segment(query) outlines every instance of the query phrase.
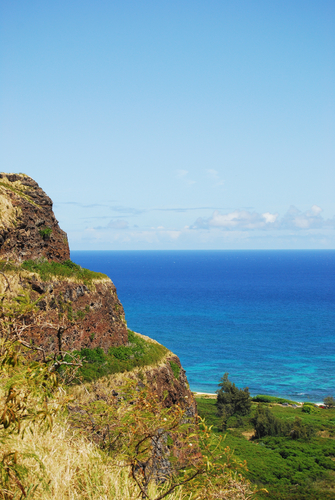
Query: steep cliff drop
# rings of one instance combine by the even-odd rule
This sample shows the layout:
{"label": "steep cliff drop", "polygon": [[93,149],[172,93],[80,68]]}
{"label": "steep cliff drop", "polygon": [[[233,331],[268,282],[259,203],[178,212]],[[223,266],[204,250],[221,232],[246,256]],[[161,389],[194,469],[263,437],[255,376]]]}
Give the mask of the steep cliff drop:
{"label": "steep cliff drop", "polygon": [[[22,339],[34,346],[41,347],[48,353],[57,352],[61,343],[61,348],[66,351],[101,348],[107,353],[110,348],[129,345],[127,327],[123,308],[118,298],[115,286],[106,275],[83,269],[70,261],[70,252],[66,233],[60,229],[52,209],[52,201],[33,179],[23,174],[10,174],[0,173],[0,295],[11,297],[20,296],[24,299],[36,304],[38,310],[33,319],[26,316],[22,320],[25,327],[19,328]],[[195,414],[196,406],[183,369],[177,356],[168,351],[160,362],[150,366],[141,366],[141,372],[145,381],[159,396],[167,407],[178,402],[185,407],[190,416]],[[136,377],[136,370],[128,375]]]}

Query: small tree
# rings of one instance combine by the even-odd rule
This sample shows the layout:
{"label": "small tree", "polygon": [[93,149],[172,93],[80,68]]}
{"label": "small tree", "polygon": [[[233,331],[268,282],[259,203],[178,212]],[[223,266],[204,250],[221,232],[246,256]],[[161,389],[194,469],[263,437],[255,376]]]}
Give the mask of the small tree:
{"label": "small tree", "polygon": [[324,404],[329,408],[334,407],[335,405],[335,398],[331,396],[328,396],[324,398]]}
{"label": "small tree", "polygon": [[218,415],[222,417],[222,423],[224,427],[227,421],[230,416],[235,415],[241,416],[246,415],[250,412],[251,404],[251,399],[248,387],[241,389],[237,388],[228,378],[229,373],[225,373],[219,384],[220,389],[217,390],[217,403]]}

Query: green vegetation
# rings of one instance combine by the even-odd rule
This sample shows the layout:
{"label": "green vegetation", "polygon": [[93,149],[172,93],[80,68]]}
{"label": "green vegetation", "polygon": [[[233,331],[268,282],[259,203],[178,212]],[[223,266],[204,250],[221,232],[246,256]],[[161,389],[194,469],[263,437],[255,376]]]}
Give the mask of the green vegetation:
{"label": "green vegetation", "polygon": [[[15,435],[23,439],[25,432],[29,431],[33,434],[33,429],[37,429],[42,433],[52,428],[54,419],[61,411],[65,410],[67,401],[57,390],[59,380],[52,366],[52,362],[42,363],[34,361],[30,355],[25,356],[19,343],[7,341],[0,337],[0,442],[1,446],[0,459],[0,498],[6,500],[29,498],[33,498],[37,488],[41,486],[47,488],[47,483],[44,464],[35,453],[29,452],[23,447],[19,450],[12,448]],[[31,475],[31,469],[35,471]]]}
{"label": "green vegetation", "polygon": [[[128,345],[110,348],[107,354],[99,347],[93,349],[85,348],[78,352],[81,358],[86,362],[79,372],[84,381],[91,381],[110,374],[121,373],[129,371],[136,367],[142,367],[158,363],[168,351],[165,347],[157,343],[148,341],[144,339],[130,330],[128,330]],[[91,333],[91,340],[95,337]]]}
{"label": "green vegetation", "polygon": [[256,402],[269,403],[280,403],[278,404],[284,403],[293,404],[296,402],[288,399],[278,397],[266,395],[258,395],[254,397],[252,397],[252,401]]}
{"label": "green vegetation", "polygon": [[18,187],[13,187],[12,183],[0,181],[0,186],[1,186],[24,198],[25,199],[34,206],[37,207],[38,205],[33,201],[31,197],[27,195],[24,191],[17,188]]}
{"label": "green vegetation", "polygon": [[62,263],[51,261],[53,262],[43,261],[27,260],[22,263],[21,267],[26,270],[38,274],[43,281],[48,281],[55,277],[63,279],[68,278],[73,279],[86,285],[90,285],[92,281],[107,278],[105,274],[95,272],[85,269],[69,260]]}
{"label": "green vegetation", "polygon": [[[258,500],[335,500],[335,408],[320,410],[310,414],[302,412],[302,408],[284,407],[278,404],[266,405],[252,403],[250,415],[241,417],[241,426],[232,428],[229,419],[227,423],[226,438],[224,444],[234,450],[236,456],[242,460],[247,460],[247,470],[243,475],[260,488],[265,488],[270,493],[260,492],[256,495]],[[221,419],[217,413],[216,399],[197,398],[197,403],[199,415],[206,418],[207,423],[213,425],[213,431],[220,435]],[[261,413],[269,415],[270,429],[264,437],[255,438],[255,420]],[[274,430],[277,424],[281,428],[286,428],[294,432],[284,435],[271,436],[271,425]],[[307,431],[312,428],[312,432]]]}
{"label": "green vegetation", "polygon": [[220,389],[217,392],[217,410],[218,414],[221,418],[221,427],[224,428],[228,425],[228,418],[235,416],[237,421],[237,425],[241,425],[241,417],[246,415],[250,412],[251,404],[251,397],[248,388],[240,389],[235,386],[228,378],[228,373],[225,373],[219,384]]}
{"label": "green vegetation", "polygon": [[39,232],[40,236],[45,240],[49,238],[52,232],[52,229],[49,227],[45,227],[39,230]]}
{"label": "green vegetation", "polygon": [[[107,377],[94,384],[74,384],[80,374],[85,381],[113,373],[118,373],[140,367],[138,378],[145,381],[145,371],[141,369],[168,358],[169,351],[159,344],[129,330],[127,346],[112,347],[107,354],[99,348],[67,353],[63,350],[62,335],[77,316],[70,302],[64,302],[60,295],[58,319],[51,325],[57,333],[58,341],[52,353],[30,341],[30,332],[42,331],[45,319],[42,312],[37,306],[39,299],[32,301],[27,289],[19,289],[16,296],[7,281],[7,287],[0,302],[0,500],[101,499],[130,500],[136,498],[151,500],[215,500],[219,498],[250,499],[253,493],[249,483],[240,474],[243,468],[230,449],[222,446],[223,437],[213,433],[204,421],[187,416],[181,404],[174,404],[166,408],[160,397],[143,384],[125,377]],[[63,264],[27,261],[21,266],[15,266],[16,273],[25,270],[38,273],[43,280],[57,276],[64,278],[78,278],[81,282],[91,277],[96,278],[96,274],[82,269],[69,261]],[[86,308],[80,311],[79,319],[90,309]],[[180,370],[174,370],[176,377]]]}
{"label": "green vegetation", "polygon": [[177,364],[172,361],[170,361],[170,365],[175,378],[179,380],[180,372],[180,368]]}
{"label": "green vegetation", "polygon": [[[271,412],[269,408],[263,405],[258,405],[254,415],[251,420],[255,430],[255,437],[259,439],[266,436],[286,436],[295,439],[303,439],[307,440],[316,434],[315,428],[310,424],[303,423],[301,418],[296,415],[294,421],[289,421],[278,418]],[[305,411],[303,407],[301,411]]]}
{"label": "green vegetation", "polygon": [[316,413],[320,411],[314,404],[309,402],[306,402],[303,404],[302,411],[305,413],[311,414],[312,413]]}
{"label": "green vegetation", "polygon": [[[135,497],[150,500],[217,500],[223,488],[230,498],[250,499],[252,494],[249,483],[239,475],[240,465],[229,448],[220,453],[221,463],[217,461],[217,451],[222,439],[211,432],[209,427],[203,422],[197,423],[196,419],[185,418],[185,413],[178,404],[165,409],[158,396],[145,389],[139,390],[134,381],[128,381],[116,387],[118,393],[107,383],[87,385],[83,391],[80,386],[68,387],[60,377],[52,358],[44,361],[34,361],[33,348],[29,346],[25,348],[17,342],[0,339],[0,500],[39,500],[100,499],[131,500]],[[202,455],[198,453],[198,445],[203,451]]]}
{"label": "green vegetation", "polygon": [[324,403],[328,408],[335,407],[335,398],[331,396],[327,396],[324,400]]}

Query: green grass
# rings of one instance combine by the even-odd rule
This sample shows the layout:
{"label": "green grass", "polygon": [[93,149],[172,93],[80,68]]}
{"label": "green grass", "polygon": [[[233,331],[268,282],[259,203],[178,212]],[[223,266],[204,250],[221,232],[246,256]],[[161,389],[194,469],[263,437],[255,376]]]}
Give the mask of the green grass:
{"label": "green grass", "polygon": [[[335,409],[325,410],[320,410],[312,414],[305,414],[301,408],[283,407],[279,405],[269,405],[275,416],[292,423],[296,416],[302,419],[303,424],[312,425],[315,429],[315,436],[308,440],[296,439],[289,437],[266,437],[259,440],[249,440],[241,433],[254,431],[249,419],[257,407],[254,402],[250,417],[244,418],[241,427],[227,430],[224,446],[228,446],[235,451],[236,456],[247,461],[248,470],[242,474],[259,487],[267,488],[269,494],[259,492],[256,497],[260,500],[335,500]],[[213,426],[213,431],[219,433],[220,420],[216,414],[216,399],[197,398],[197,403],[199,415],[206,418],[207,422]]]}
{"label": "green grass", "polygon": [[48,281],[55,277],[60,278],[70,278],[88,285],[94,280],[108,278],[105,274],[94,272],[83,268],[69,260],[61,263],[55,262],[27,260],[22,263],[21,268],[31,272],[37,273],[40,277],[42,281]]}
{"label": "green grass", "polygon": [[86,362],[80,371],[80,375],[84,381],[91,381],[110,374],[120,373],[130,371],[136,367],[143,367],[154,364],[159,362],[168,351],[164,346],[151,342],[147,341],[128,329],[128,345],[110,348],[107,354],[100,348],[88,349],[87,347],[78,352],[83,360],[84,358]]}
{"label": "green grass", "polygon": [[170,361],[170,365],[175,378],[178,380],[179,380],[180,372],[180,368],[177,364],[172,361]]}

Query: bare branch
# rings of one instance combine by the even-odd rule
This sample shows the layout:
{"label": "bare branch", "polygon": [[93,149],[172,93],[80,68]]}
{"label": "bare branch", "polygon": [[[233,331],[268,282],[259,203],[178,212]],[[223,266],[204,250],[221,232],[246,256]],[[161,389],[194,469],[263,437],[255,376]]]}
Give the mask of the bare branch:
{"label": "bare branch", "polygon": [[11,291],[10,284],[8,279],[6,275],[1,271],[0,272],[0,273],[5,279],[7,283],[7,287],[5,291],[7,291],[8,288],[10,292]]}

